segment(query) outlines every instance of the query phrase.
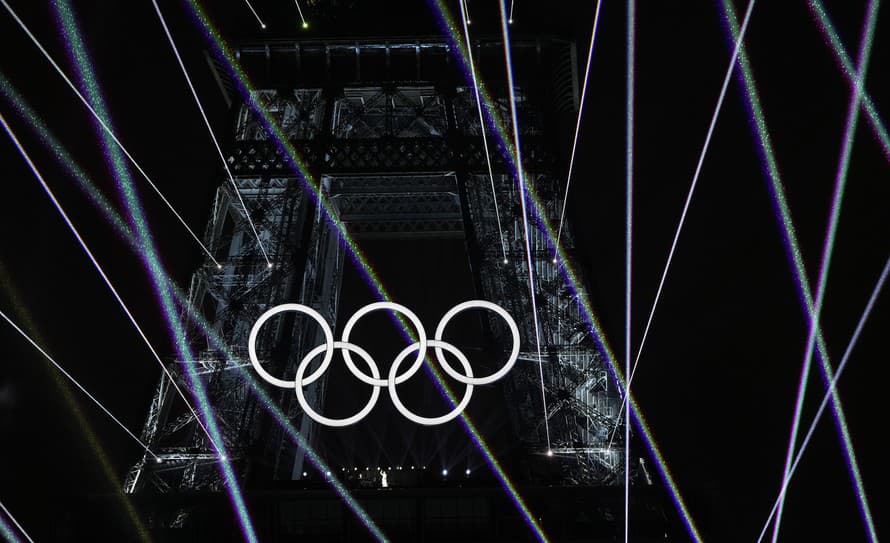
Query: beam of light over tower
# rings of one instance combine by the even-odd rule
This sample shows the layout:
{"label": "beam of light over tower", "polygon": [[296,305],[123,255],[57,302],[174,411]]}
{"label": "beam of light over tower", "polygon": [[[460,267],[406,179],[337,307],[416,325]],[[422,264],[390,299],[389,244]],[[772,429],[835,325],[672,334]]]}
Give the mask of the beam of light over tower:
{"label": "beam of light over tower", "polygon": [[[335,211],[325,197],[320,193],[318,185],[293,146],[269,114],[255,98],[252,92],[252,86],[218,31],[195,0],[185,0],[197,23],[203,30],[216,56],[227,68],[245,100],[264,124],[272,139],[296,173],[310,197],[319,206],[330,226],[337,229],[344,248],[370,286],[382,300],[390,300],[389,295]],[[466,414],[462,413],[459,418],[483,456],[535,535],[541,541],[547,540],[536,519],[529,510],[479,432]],[[426,364],[424,368],[431,372],[439,389],[453,405],[457,403],[438,370]],[[413,342],[411,329],[400,319],[398,320],[403,332]]]}
{"label": "beam of light over tower", "polygon": [[[605,335],[601,324],[586,296],[578,273],[571,264],[563,248],[555,243],[556,234],[551,226],[545,209],[530,186],[528,194],[538,225],[551,244],[551,248],[557,255],[562,272],[570,292],[574,295],[594,341],[605,359],[620,392],[624,389],[623,371],[616,361],[617,359]],[[647,423],[632,393],[628,396],[645,446],[652,456],[689,535],[695,542],[700,542],[701,538],[696,525]],[[448,7],[443,0],[429,0],[430,5],[437,16],[444,32],[452,47],[450,49],[461,66],[468,84],[473,84],[468,69],[467,54],[462,45],[458,28]],[[486,119],[505,152],[505,160],[515,168],[515,156],[502,120],[494,115],[496,108],[484,84],[480,81],[480,93],[485,109]]]}
{"label": "beam of light over tower", "polygon": [[251,12],[260,25],[261,29],[266,29],[266,25],[261,18],[249,0],[244,0],[244,2]]}
{"label": "beam of light over tower", "polygon": [[[561,239],[561,234],[563,229],[568,198],[576,154],[583,114],[584,105],[588,87],[590,71],[598,26],[601,4],[601,0],[597,0],[591,37],[586,64],[584,78],[581,95],[579,102],[579,108],[574,133],[566,181],[566,185],[559,220],[556,237],[554,245],[558,246]],[[557,257],[554,252],[553,262],[557,263]]]}
{"label": "beam of light over tower", "polygon": [[[762,534],[767,530],[785,494],[797,467],[815,431],[823,413],[836,389],[837,383],[847,364],[864,326],[882,289],[890,271],[890,258],[888,258],[882,272],[854,331],[853,335],[846,348],[836,372],[816,412],[788,473],[782,483],[780,492],[766,521],[762,530]],[[877,541],[876,533],[871,533],[872,540]]]}
{"label": "beam of light over tower", "polygon": [[[137,235],[133,230],[115,210],[111,204],[64,148],[52,135],[46,126],[27,105],[22,98],[0,74],[0,86],[21,116],[27,121],[44,144],[51,150],[61,166],[65,168],[77,182],[77,187],[86,194],[90,201],[110,224],[121,239],[128,243],[136,255],[142,254],[142,248]],[[253,390],[261,398],[261,405],[270,413],[293,440],[294,444],[304,449],[319,472],[332,471],[293,426],[289,419],[256,381],[252,374],[241,368],[237,369],[245,377]],[[203,333],[229,360],[238,358],[220,337],[213,327],[194,307],[189,301],[188,296],[170,280],[166,270],[160,269],[171,284],[173,296],[181,308],[186,311]],[[388,541],[361,506],[335,476],[328,480],[338,494],[379,542]]]}
{"label": "beam of light over tower", "polygon": [[651,309],[649,313],[640,344],[628,377],[627,388],[631,386],[653,319],[676,249],[680,234],[684,225],[696,186],[698,182],[717,122],[739,54],[756,0],[750,0],[743,21],[736,38],[729,65],[725,74],[715,109],[708,128],[703,146],[696,165],[691,183],[672,242]]}
{"label": "beam of light over tower", "polygon": [[294,0],[294,2],[298,12],[298,14],[301,20],[301,24],[302,28],[306,29],[309,25],[307,21],[304,16],[303,12],[299,3],[299,0]]}
{"label": "beam of light over tower", "polygon": [[[625,159],[626,175],[626,185],[625,272],[625,375],[629,376],[626,383],[624,397],[627,398],[631,390],[632,372],[630,362],[631,355],[632,281],[633,197],[634,153],[634,120],[635,104],[634,100],[635,86],[636,0],[628,0],[627,5],[626,90],[626,155]],[[630,424],[625,424],[624,465],[624,542],[629,543],[630,463]],[[630,420],[630,411],[629,402],[624,401],[625,421]]]}
{"label": "beam of light over tower", "polygon": [[472,73],[474,84],[475,99],[479,116],[481,134],[492,193],[493,202],[502,251],[504,264],[508,263],[506,247],[496,194],[491,163],[491,158],[488,141],[486,125],[482,111],[482,106],[479,94],[479,88],[477,84],[476,71],[472,55],[472,47],[466,22],[466,0],[460,0],[459,5],[461,10],[466,48],[469,57],[470,69]]}
{"label": "beam of light over tower", "polygon": [[11,7],[6,0],[0,0],[2,4],[19,26],[41,53],[50,63],[57,73],[62,77],[69,87],[81,101],[107,134],[136,168],[192,237],[199,245],[207,256],[218,268],[219,264],[215,259],[212,254],[160,190],[120,141],[89,102],[60,67],[22,20]]}
{"label": "beam of light over tower", "polygon": [[[809,321],[813,310],[813,298],[806,268],[803,259],[780,172],[750,62],[743,47],[740,53],[740,76],[746,106],[749,113],[749,123],[757,143],[757,148],[771,195],[783,242],[798,292],[798,298],[805,316]],[[844,454],[862,517],[868,533],[874,533],[874,526],[857,460],[839,395],[836,390],[831,389],[831,400],[836,429],[842,442]],[[820,368],[826,384],[831,382],[833,371],[828,350],[820,329],[815,326],[816,344],[821,364]],[[728,23],[727,38],[733,42],[738,29],[738,25],[733,6],[730,0],[722,0],[724,19]]]}
{"label": "beam of light over tower", "polygon": [[[859,116],[863,81],[867,73],[880,0],[870,0],[867,9],[865,25],[860,42],[858,65],[856,76],[856,90],[851,92],[832,199],[830,216],[823,246],[813,309],[810,314],[808,335],[804,360],[799,383],[783,476],[782,480],[787,479],[793,459],[815,345],[816,330],[819,326],[822,308],[845,188],[847,179],[852,148]],[[781,524],[785,498],[784,491],[780,497],[772,534],[772,543],[777,542]],[[758,542],[764,537],[762,533]]]}
{"label": "beam of light over tower", "polygon": [[266,263],[269,269],[273,266],[271,262],[248,209],[233,177],[220,145],[213,130],[207,115],[182,59],[182,58],[156,0],[151,1],[169,43],[197,106],[215,148],[220,158],[227,176],[239,201],[242,211]]}
{"label": "beam of light over tower", "polygon": [[[114,494],[116,501],[121,507],[131,522],[136,535],[142,543],[151,543],[151,538],[139,514],[131,501],[121,488],[120,479],[113,466],[106,450],[100,442],[90,422],[67,381],[50,365],[46,365],[49,375],[57,389],[57,395],[61,397],[65,404],[66,410],[72,417],[76,426],[81,432],[88,447],[89,461],[97,460],[107,484]],[[21,301],[21,297],[13,283],[13,279],[0,261],[0,283],[22,326],[36,342],[46,344],[29,310]],[[0,73],[0,90],[5,91],[5,79]]]}
{"label": "beam of light over tower", "polygon": [[156,459],[158,458],[145,443],[129,430],[123,422],[117,417],[100,401],[82,385],[67,371],[59,364],[17,324],[0,309],[0,316],[38,351],[82,392],[130,437],[139,444],[144,451]]}
{"label": "beam of light over tower", "polygon": [[819,28],[826,39],[825,43],[831,48],[838,66],[849,84],[850,90],[860,95],[861,103],[869,123],[883,151],[886,160],[890,163],[890,135],[870,95],[865,89],[865,81],[859,86],[856,81],[856,70],[850,57],[843,45],[821,1],[817,0],[809,0],[808,5],[814,17]]}
{"label": "beam of light over tower", "polygon": [[540,378],[543,413],[548,455],[551,451],[549,419],[544,381],[539,319],[537,305],[531,245],[531,235],[528,225],[528,218],[525,174],[522,161],[517,110],[509,36],[505,0],[499,0],[499,6],[501,14],[501,26],[503,38],[508,90],[513,131],[513,142],[516,155],[516,177],[519,188],[526,262],[528,270],[529,289]]}
{"label": "beam of light over tower", "polygon": [[[170,379],[172,384],[181,395],[212,443],[220,458],[219,465],[226,483],[226,488],[232,501],[245,538],[251,543],[258,543],[257,539],[233,471],[227,459],[222,438],[214,419],[201,382],[192,378],[190,382],[201,410],[206,417],[204,423],[197,415],[154,349],[126,305],[90,250],[36,167],[3,117],[0,113],[0,122],[14,143],[72,233],[109,289],[161,366]],[[181,348],[185,337],[179,337],[177,343]],[[194,373],[194,368],[187,364],[186,366]]]}

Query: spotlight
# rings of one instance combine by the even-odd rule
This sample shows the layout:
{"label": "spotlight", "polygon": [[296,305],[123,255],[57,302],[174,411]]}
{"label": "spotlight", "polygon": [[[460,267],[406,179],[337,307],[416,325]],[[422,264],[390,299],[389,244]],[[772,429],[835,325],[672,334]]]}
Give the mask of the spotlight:
{"label": "spotlight", "polygon": [[303,478],[307,477],[307,473],[306,472],[302,472],[302,477],[305,477]]}
{"label": "spotlight", "polygon": [[261,24],[261,28],[264,29],[266,29],[266,24]]}
{"label": "spotlight", "polygon": [[465,472],[466,475],[469,476],[471,472],[471,470],[470,469],[466,469]]}
{"label": "spotlight", "polygon": [[513,22],[514,22],[512,18],[508,19],[508,24],[511,24],[512,26]]}
{"label": "spotlight", "polygon": [[553,452],[552,450],[548,450],[547,455],[551,457],[552,457],[554,453]]}
{"label": "spotlight", "polygon": [[553,264],[556,264],[557,263],[557,259],[555,258],[553,258],[552,261]]}
{"label": "spotlight", "polygon": [[473,24],[471,23],[473,22],[469,19],[467,19],[467,25]]}
{"label": "spotlight", "polygon": [[220,455],[220,461],[224,462],[228,460],[227,456],[226,455],[222,455],[221,457]]}
{"label": "spotlight", "polygon": [[446,476],[448,475],[448,471],[447,469],[443,469],[442,472],[442,476]]}
{"label": "spotlight", "polygon": [[413,465],[409,468],[412,470],[416,469],[415,468]]}
{"label": "spotlight", "polygon": [[221,264],[217,264],[217,269],[221,270],[222,269],[222,265]]}
{"label": "spotlight", "polygon": [[503,264],[508,264],[508,259],[504,258],[503,260]]}
{"label": "spotlight", "polygon": [[308,29],[309,25],[310,24],[306,21],[303,21],[302,24],[302,28],[304,29]]}
{"label": "spotlight", "polygon": [[331,472],[330,471],[326,471],[325,474],[325,475],[329,477],[331,476]]}
{"label": "spotlight", "polygon": [[271,262],[267,264],[267,266],[269,269],[273,268],[273,264]]}

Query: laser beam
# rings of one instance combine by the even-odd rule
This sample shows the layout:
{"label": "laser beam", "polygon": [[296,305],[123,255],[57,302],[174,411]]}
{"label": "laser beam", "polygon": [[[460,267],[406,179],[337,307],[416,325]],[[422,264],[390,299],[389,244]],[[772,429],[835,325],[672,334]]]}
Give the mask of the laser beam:
{"label": "laser beam", "polygon": [[[627,4],[626,101],[626,200],[625,279],[625,374],[630,376],[626,383],[624,397],[628,398],[631,388],[632,371],[630,366],[631,348],[632,274],[633,209],[634,142],[635,84],[636,8],[636,0],[628,0]],[[625,424],[624,489],[624,542],[629,543],[630,466],[630,424]],[[630,419],[630,404],[624,401],[625,421]],[[593,44],[591,40],[591,52]]]}
{"label": "laser beam", "polygon": [[856,70],[826,11],[824,6],[820,0],[809,0],[808,5],[815,18],[817,25],[826,39],[825,43],[829,46],[841,71],[849,84],[851,91],[860,95],[863,109],[887,161],[890,162],[890,135],[870,95],[864,88],[865,82],[858,86],[855,79]]}
{"label": "laser beam", "polygon": [[[568,259],[562,247],[554,243],[556,235],[548,220],[546,211],[531,186],[528,195],[540,229],[551,242],[551,249],[556,252],[568,288],[578,302],[579,309],[588,326],[593,339],[606,361],[618,388],[623,392],[624,386],[623,372],[616,361],[616,356],[605,335],[600,321],[586,297],[577,272]],[[644,444],[652,456],[688,533],[691,539],[699,543],[702,538],[665,460],[639,407],[631,394],[630,397],[632,413],[641,433]],[[468,84],[473,84],[468,72],[467,54],[462,45],[454,19],[447,5],[441,0],[429,0],[451,45],[451,49],[457,61],[462,65]],[[503,122],[492,114],[494,110],[493,102],[484,85],[480,81],[480,94],[486,107],[482,110],[487,114],[486,119],[499,142],[506,151],[505,160],[515,166],[516,158]]]}
{"label": "laser beam", "polygon": [[[755,136],[760,157],[783,240],[802,310],[808,321],[813,310],[813,298],[807,271],[804,265],[801,251],[773,146],[748,57],[742,47],[739,66],[745,104],[748,110],[751,129]],[[874,534],[874,526],[859,468],[840,398],[832,389],[832,410],[848,468],[864,523],[869,534]],[[821,372],[826,385],[832,381],[833,369],[827,347],[818,325],[815,330],[818,353],[821,361]],[[728,37],[732,43],[738,27],[732,3],[728,0],[723,0],[722,6],[728,29]]]}
{"label": "laser beam", "polygon": [[243,0],[249,9],[260,25],[261,29],[266,29],[266,25],[260,17],[249,0]]}
{"label": "laser beam", "polygon": [[[52,150],[62,166],[69,171],[80,189],[87,195],[90,201],[100,212],[123,240],[127,242],[136,255],[143,255],[142,246],[137,235],[129,224],[118,214],[92,181],[48,130],[44,124],[0,74],[0,86],[10,99],[15,107],[29,123],[44,143]],[[295,444],[305,450],[316,468],[322,473],[331,470],[293,426],[288,418],[258,384],[251,373],[238,369],[254,391],[260,398],[262,407],[278,422]],[[192,305],[183,291],[171,283],[172,293],[181,308],[188,313],[190,317],[209,340],[229,359],[235,359],[236,356],[213,328]],[[328,480],[336,491],[364,525],[369,529],[378,541],[385,542],[387,539],[362,507],[336,478]],[[159,267],[158,271],[168,277],[167,272]]]}
{"label": "laser beam", "polygon": [[[153,451],[134,434],[100,401],[82,385],[67,371],[59,364],[38,344],[4,312],[0,309],[0,316],[14,329],[21,335],[50,362],[67,378],[125,432],[129,436],[134,440],[149,454],[156,459],[158,458]],[[0,120],[6,128],[5,121],[0,114]]]}
{"label": "laser beam", "polygon": [[[810,317],[809,329],[803,366],[799,383],[783,477],[783,481],[787,478],[794,455],[796,442],[815,345],[816,329],[819,323],[833,251],[838,223],[845,190],[852,148],[859,116],[862,82],[867,72],[877,15],[880,4],[880,0],[870,0],[867,8],[866,25],[861,37],[859,53],[859,64],[856,74],[856,90],[851,93],[845,125],[842,147],[837,170],[828,227],[823,246],[814,305]],[[780,497],[772,534],[772,543],[776,543],[780,529],[786,493],[782,492]],[[764,537],[762,533],[757,542]]]}
{"label": "laser beam", "polygon": [[[33,539],[30,536],[2,502],[0,502],[0,510],[2,510],[6,516],[18,530],[30,543],[34,543]],[[10,526],[7,525],[2,517],[0,517],[0,532],[10,541],[16,543],[20,543],[21,541],[17,536]]]}
{"label": "laser beam", "polygon": [[[227,456],[222,446],[222,440],[216,429],[217,439],[213,438],[202,420],[194,410],[170,373],[147,338],[130,311],[105,273],[51,190],[8,124],[0,113],[0,122],[54,205],[101,277],[118,302],[141,337],[148,347],[166,375],[171,379],[171,383],[181,396],[212,444],[218,455],[223,460],[218,464],[223,467],[223,472],[228,464],[225,460]],[[233,474],[227,478],[227,487],[230,491],[233,499],[237,502],[236,512],[246,537],[252,543],[257,543],[251,522],[248,516],[236,482],[232,485],[230,481],[235,479]]]}
{"label": "laser beam", "polygon": [[479,94],[479,88],[476,82],[476,70],[472,55],[472,48],[467,23],[466,0],[460,0],[459,4],[461,11],[463,23],[463,27],[467,51],[474,84],[475,99],[479,116],[481,133],[491,188],[494,207],[498,230],[503,256],[503,260],[505,264],[508,262],[506,251],[506,245],[503,232],[493,177],[493,173],[488,142],[487,131],[482,110],[482,106]]}
{"label": "laser beam", "polygon": [[528,271],[529,285],[538,361],[541,383],[541,392],[548,453],[551,449],[548,414],[544,381],[539,322],[534,277],[534,269],[531,254],[531,243],[528,222],[526,187],[519,136],[518,118],[516,110],[516,102],[508,26],[505,0],[499,0],[502,33],[504,41],[504,49],[511,117],[513,128],[513,140],[516,157],[516,176],[520,191],[520,199],[523,227],[524,241]]}
{"label": "laser beam", "polygon": [[92,115],[145,179],[179,221],[186,229],[214,264],[219,268],[219,264],[208,249],[189,226],[184,219],[176,210],[144,170],[124,146],[118,138],[74,84],[23,21],[11,7],[6,0],[0,0],[0,2],[44,57],[48,60],[55,70],[65,81],[71,89],[86,107]]}
{"label": "laser beam", "polygon": [[[556,238],[553,245],[559,246],[561,235],[563,229],[568,198],[578,143],[583,112],[589,79],[590,70],[599,20],[601,0],[597,0],[591,37],[585,69],[584,81],[581,95],[570,157],[565,189]],[[554,252],[554,264],[557,260],[557,256]]]}
{"label": "laser beam", "polygon": [[247,207],[234,179],[219,143],[213,131],[212,127],[190,77],[164,17],[158,5],[156,0],[151,0],[163,28],[165,34],[194,99],[209,134],[217,151],[228,178],[238,199],[247,221],[254,236],[268,268],[272,268],[272,264]]}
{"label": "laser beam", "polygon": [[[876,285],[857,324],[852,337],[845,350],[840,363],[817,410],[791,466],[782,483],[780,492],[764,525],[761,534],[765,533],[773,519],[785,494],[797,467],[814,433],[824,411],[836,390],[837,383],[849,360],[851,354],[879,296],[890,271],[890,258],[888,258]],[[875,542],[877,540],[875,534],[870,534]]]}
{"label": "laser beam", "polygon": [[679,223],[674,235],[665,266],[660,279],[656,293],[633,365],[627,381],[627,386],[630,387],[636,371],[653,319],[675,252],[680,234],[684,225],[691,202],[716,125],[739,54],[742,43],[751,15],[756,0],[750,0],[741,26],[738,33],[730,62],[723,81],[716,106],[709,125],[703,147],[698,159],[691,184],[681,214]]}

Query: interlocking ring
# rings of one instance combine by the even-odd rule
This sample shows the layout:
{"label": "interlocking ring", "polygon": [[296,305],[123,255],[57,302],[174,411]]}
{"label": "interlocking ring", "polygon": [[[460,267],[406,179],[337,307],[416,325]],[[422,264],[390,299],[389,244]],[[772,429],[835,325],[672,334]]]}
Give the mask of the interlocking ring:
{"label": "interlocking ring", "polygon": [[[496,304],[482,300],[470,300],[457,305],[443,316],[436,328],[435,339],[428,339],[420,319],[405,306],[391,302],[376,302],[362,307],[346,322],[340,341],[334,341],[330,326],[318,312],[307,306],[293,303],[276,306],[263,313],[251,329],[248,348],[251,364],[262,379],[277,387],[294,389],[299,405],[309,417],[324,426],[341,427],[358,423],[370,413],[379,398],[381,387],[387,387],[394,407],[406,418],[418,424],[430,426],[446,423],[461,414],[471,399],[474,386],[493,383],[506,375],[518,360],[520,343],[518,325],[508,312]],[[446,326],[460,312],[475,308],[493,311],[505,321],[512,335],[513,343],[508,360],[501,369],[486,377],[474,377],[471,365],[463,352],[443,339]],[[295,377],[291,382],[272,376],[262,366],[256,354],[256,340],[262,326],[272,317],[288,310],[308,315],[321,326],[326,342],[310,350],[298,364]],[[310,407],[304,395],[303,388],[319,379],[329,367],[336,349],[340,349],[347,367],[356,378],[374,388],[369,401],[360,411],[349,417],[338,419],[325,417]],[[439,417],[426,417],[418,415],[407,408],[398,397],[396,386],[413,377],[426,359],[428,346],[433,346],[435,358],[449,376],[466,385],[466,390],[462,399],[451,411]],[[362,317],[371,312],[383,309],[396,312],[407,318],[416,329],[418,340],[404,348],[394,359],[387,378],[381,378],[379,367],[367,351],[348,341],[353,328]],[[465,371],[461,374],[446,361],[444,350],[454,355]],[[352,358],[351,353],[357,354],[370,369],[370,376],[359,369]],[[323,352],[324,356],[319,367],[308,376],[304,376],[312,361]],[[399,367],[416,350],[417,355],[409,368],[399,375]]]}

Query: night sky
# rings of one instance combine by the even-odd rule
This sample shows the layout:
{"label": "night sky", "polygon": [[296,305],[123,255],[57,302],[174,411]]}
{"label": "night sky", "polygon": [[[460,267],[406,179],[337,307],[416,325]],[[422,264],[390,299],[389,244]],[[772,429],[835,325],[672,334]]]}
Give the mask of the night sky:
{"label": "night sky", "polygon": [[[728,91],[632,387],[677,482],[709,542],[755,540],[778,493],[807,333],[807,319],[799,300],[767,176],[736,71]],[[5,134],[0,143],[0,177],[4,184],[0,222],[0,309],[22,324],[30,320],[35,339],[138,434],[160,370]],[[639,2],[637,8],[632,337],[638,347],[732,52],[720,2]],[[73,2],[119,136],[191,226],[202,232],[217,182],[218,158],[149,1]],[[811,285],[815,288],[851,91],[805,1],[757,2],[746,43]],[[616,353],[624,344],[626,13],[624,2],[603,2],[568,212],[575,234],[579,266],[586,275],[593,306]],[[45,360],[4,322],[0,326],[0,498],[26,527],[41,523],[41,501],[48,496],[112,493],[113,488]],[[858,123],[823,309],[824,332],[834,367],[838,364],[890,252],[890,161],[863,115]],[[878,533],[888,534],[888,496],[885,440],[887,337],[890,299],[882,293],[838,385]],[[116,197],[91,117],[4,10],[0,14],[0,69],[111,199]],[[4,98],[0,108],[160,353],[173,354],[173,347],[142,265],[86,200]],[[789,491],[782,533],[784,541],[822,540],[832,533],[847,541],[867,541],[833,420],[826,411]],[[426,1],[353,2],[349,9],[328,10],[324,1],[305,8],[310,30],[299,29],[291,0],[254,0],[273,37],[432,36],[442,33]],[[577,40],[582,73],[596,2],[516,0],[515,36],[559,36]],[[231,138],[231,117],[202,55],[207,44],[180,1],[160,2],[218,135]],[[201,261],[201,251],[148,186],[133,175],[164,263],[181,286]],[[139,448],[79,393],[73,393],[119,479],[140,455]],[[879,112],[890,112],[890,12],[879,12],[866,86]],[[10,0],[12,6],[67,71],[71,67],[50,1]],[[369,246],[372,263],[379,258],[382,280],[409,298],[422,295],[421,278],[400,265],[398,250],[435,261],[437,253]],[[241,0],[202,3],[229,42],[261,36],[257,23]],[[843,43],[855,59],[868,2],[837,0],[824,2]],[[493,37],[499,30],[495,2],[471,0],[472,32]],[[462,301],[470,287],[446,266],[430,266],[423,278]],[[806,430],[825,389],[815,360],[802,421]],[[554,136],[568,150],[571,128]],[[356,286],[355,308],[369,295]],[[634,439],[635,455],[645,455],[641,443]]]}

